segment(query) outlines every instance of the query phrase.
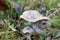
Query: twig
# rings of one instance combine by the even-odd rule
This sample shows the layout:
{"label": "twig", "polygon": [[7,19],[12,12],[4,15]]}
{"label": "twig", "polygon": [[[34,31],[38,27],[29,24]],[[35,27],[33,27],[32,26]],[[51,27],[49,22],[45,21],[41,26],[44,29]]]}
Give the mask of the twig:
{"label": "twig", "polygon": [[59,11],[60,9],[60,8],[56,10],[52,13],[55,13]]}

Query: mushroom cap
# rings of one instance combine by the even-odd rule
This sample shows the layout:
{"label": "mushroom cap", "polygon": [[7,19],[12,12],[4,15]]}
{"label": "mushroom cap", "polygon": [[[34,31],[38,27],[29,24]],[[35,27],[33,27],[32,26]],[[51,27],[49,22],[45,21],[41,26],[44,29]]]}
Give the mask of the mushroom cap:
{"label": "mushroom cap", "polygon": [[45,20],[43,19],[49,20],[49,18],[47,17],[45,17],[36,10],[26,10],[28,11],[24,11],[22,15],[19,17],[22,18],[27,21],[30,22],[36,22],[40,20]]}
{"label": "mushroom cap", "polygon": [[28,26],[24,28],[23,28],[22,32],[26,34],[27,33],[31,34],[34,33],[34,30]]}

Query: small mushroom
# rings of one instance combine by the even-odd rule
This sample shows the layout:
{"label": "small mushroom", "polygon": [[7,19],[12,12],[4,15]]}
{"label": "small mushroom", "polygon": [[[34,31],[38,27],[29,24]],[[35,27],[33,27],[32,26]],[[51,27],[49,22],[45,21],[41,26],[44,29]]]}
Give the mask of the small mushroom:
{"label": "small mushroom", "polygon": [[31,38],[30,36],[34,34],[34,30],[28,26],[28,27],[23,28],[22,32],[25,34],[28,39],[32,39]]}

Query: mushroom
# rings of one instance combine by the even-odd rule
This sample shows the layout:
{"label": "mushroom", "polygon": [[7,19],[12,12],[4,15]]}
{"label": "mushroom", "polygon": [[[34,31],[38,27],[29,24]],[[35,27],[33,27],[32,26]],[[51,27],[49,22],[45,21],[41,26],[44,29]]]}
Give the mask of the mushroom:
{"label": "mushroom", "polygon": [[30,22],[32,24],[28,24],[31,26],[28,26],[24,28],[23,28],[22,32],[25,33],[30,33],[28,34],[37,33],[44,35],[46,32],[45,27],[51,26],[51,23],[49,21],[50,19],[48,17],[44,16],[41,14],[36,10],[26,10],[28,11],[24,11],[22,15],[19,17],[25,20],[26,21]]}
{"label": "mushroom", "polygon": [[47,17],[42,16],[37,10],[26,10],[28,11],[24,11],[22,15],[19,17],[29,22],[36,22],[40,20],[49,20],[49,18]]}
{"label": "mushroom", "polygon": [[34,34],[34,30],[28,26],[29,27],[25,27],[22,31],[26,36],[29,40],[30,39],[32,38],[30,36]]}

